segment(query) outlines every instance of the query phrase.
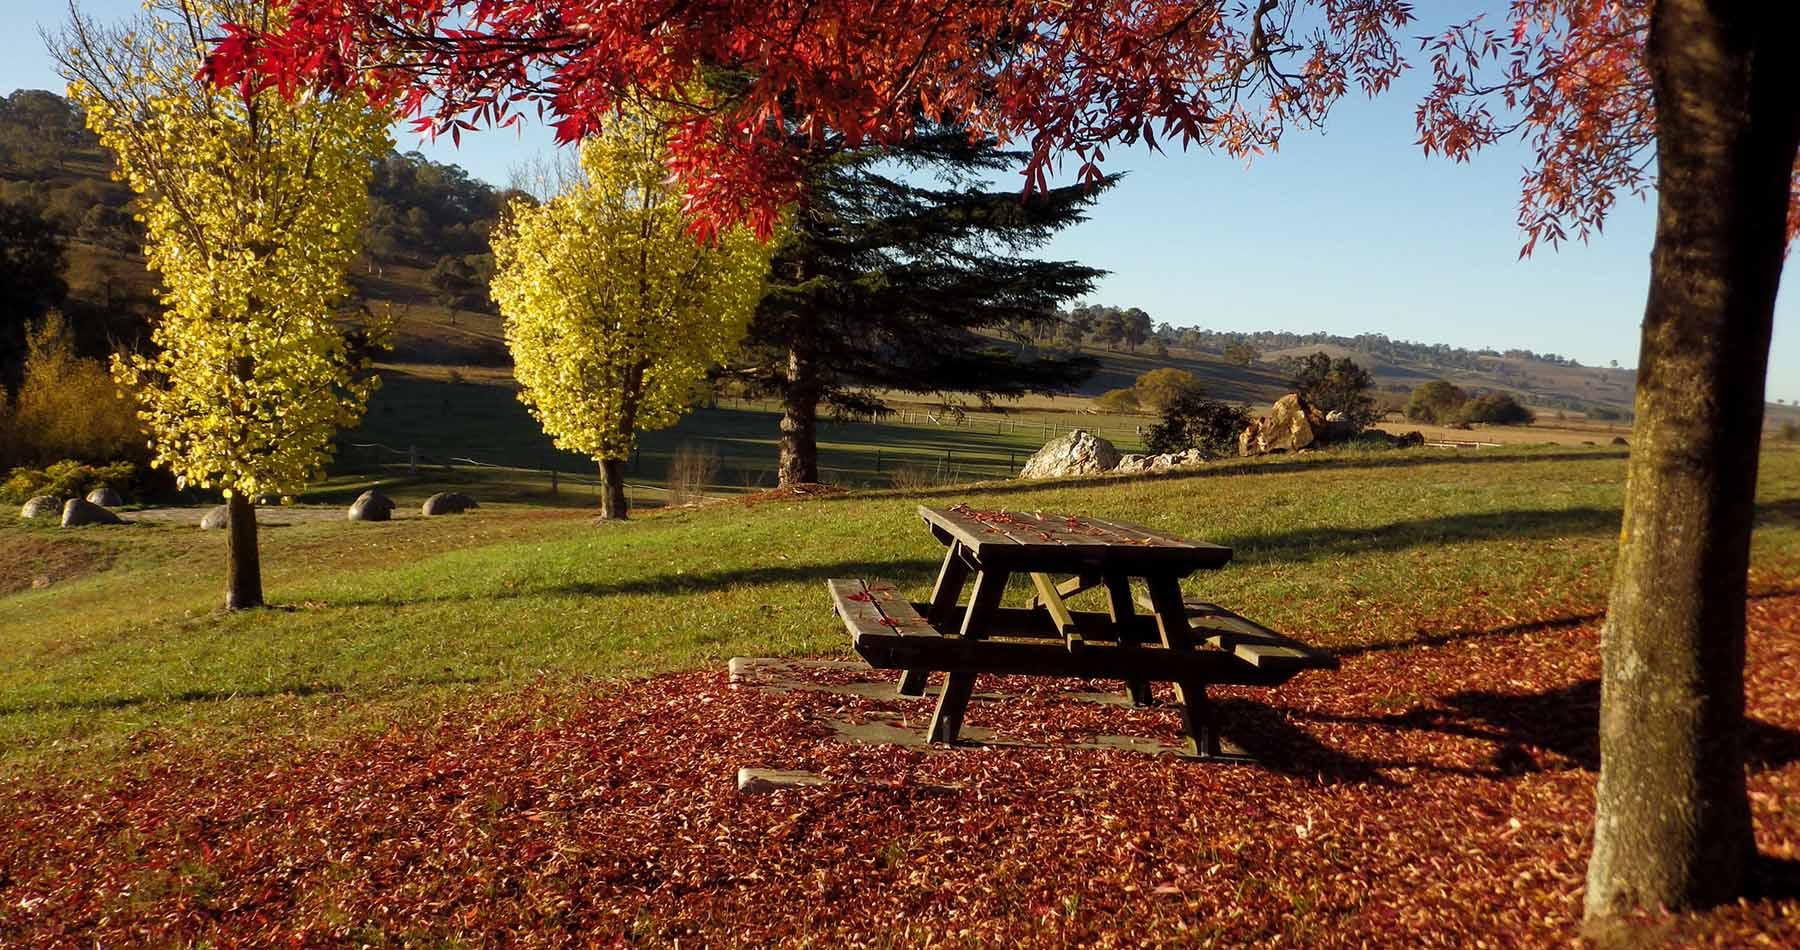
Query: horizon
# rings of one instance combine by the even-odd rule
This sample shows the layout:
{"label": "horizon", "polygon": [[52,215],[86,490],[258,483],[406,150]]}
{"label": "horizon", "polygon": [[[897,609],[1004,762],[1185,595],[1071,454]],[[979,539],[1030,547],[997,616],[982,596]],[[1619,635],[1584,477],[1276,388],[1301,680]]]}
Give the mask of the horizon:
{"label": "horizon", "polygon": [[[1378,100],[1349,96],[1337,105],[1327,129],[1291,133],[1279,149],[1249,165],[1198,150],[1149,154],[1141,145],[1112,152],[1104,169],[1128,174],[1091,209],[1089,219],[1058,234],[1036,253],[1044,257],[1079,261],[1109,272],[1082,302],[1142,308],[1158,323],[1225,331],[1387,335],[1390,339],[1482,350],[1521,349],[1570,357],[1589,367],[1636,367],[1654,224],[1654,205],[1622,194],[1600,235],[1517,258],[1523,240],[1516,225],[1517,175],[1528,154],[1514,140],[1497,144],[1466,164],[1425,158],[1415,143],[1412,110],[1422,72],[1415,68]],[[525,114],[518,130],[488,129],[463,135],[460,147],[445,139],[430,141],[396,125],[395,148],[464,168],[472,176],[504,189],[512,170],[556,149],[549,129]],[[1800,305],[1785,291],[1777,302],[1764,401],[1800,404]],[[45,51],[34,42],[34,53],[0,64],[0,88],[63,90]],[[67,12],[60,3],[38,2],[0,12],[0,26],[19,32],[56,26]],[[91,0],[81,6],[96,19],[116,19],[138,10],[135,0]],[[1013,187],[1007,176],[994,176],[995,186]]]}

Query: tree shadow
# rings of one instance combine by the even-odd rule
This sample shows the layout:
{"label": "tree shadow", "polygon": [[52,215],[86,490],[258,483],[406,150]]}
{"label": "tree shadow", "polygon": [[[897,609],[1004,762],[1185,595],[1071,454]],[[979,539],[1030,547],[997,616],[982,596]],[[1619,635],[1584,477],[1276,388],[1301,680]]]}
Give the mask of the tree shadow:
{"label": "tree shadow", "polygon": [[836,577],[884,578],[905,587],[925,584],[933,578],[941,562],[936,558],[900,558],[884,560],[850,559],[824,563],[803,561],[705,572],[665,574],[612,581],[579,581],[539,586],[521,585],[515,588],[492,590],[471,590],[437,595],[377,596],[331,600],[331,606],[390,606],[430,603],[505,599],[536,596],[602,596],[622,594],[679,595],[704,593],[732,587],[812,582],[820,584],[822,606],[824,581]]}
{"label": "tree shadow", "polygon": [[[1439,465],[1518,464],[1542,462],[1626,460],[1630,452],[1605,449],[1560,452],[1484,454],[1480,451],[1394,450],[1378,453],[1320,453],[1315,457],[1213,463],[1204,467],[1146,476],[1160,484],[1172,484],[1188,480],[1251,475],[1279,475],[1333,470],[1392,469]],[[951,486],[894,493],[901,497],[932,498],[1000,495],[1123,484],[1129,476],[1102,475],[1096,476]],[[820,499],[826,503],[845,500],[837,496]]]}

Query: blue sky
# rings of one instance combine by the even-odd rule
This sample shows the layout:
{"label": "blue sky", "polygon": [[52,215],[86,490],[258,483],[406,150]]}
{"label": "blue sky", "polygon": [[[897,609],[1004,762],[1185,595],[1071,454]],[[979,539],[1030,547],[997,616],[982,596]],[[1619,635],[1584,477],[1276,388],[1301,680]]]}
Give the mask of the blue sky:
{"label": "blue sky", "polygon": [[[1090,221],[1059,236],[1043,253],[1109,269],[1095,301],[1144,308],[1159,322],[1219,329],[1387,333],[1390,337],[1470,347],[1523,348],[1572,356],[1587,365],[1635,366],[1654,221],[1652,205],[1628,198],[1615,207],[1602,237],[1515,260],[1522,241],[1515,224],[1518,179],[1527,154],[1509,143],[1464,166],[1424,157],[1413,141],[1417,73],[1381,100],[1350,99],[1340,105],[1327,132],[1292,135],[1278,152],[1250,165],[1206,153],[1109,151],[1107,169],[1129,171],[1126,181],[1100,201]],[[465,134],[460,149],[397,130],[396,141],[503,186],[512,167],[553,147],[546,129]],[[61,87],[35,35],[39,23],[55,25],[66,15],[61,0],[14,0],[0,7],[0,27],[14,53],[0,60],[0,90]],[[1800,401],[1800,280],[1792,273],[1777,309],[1768,398]],[[84,0],[83,9],[101,20],[137,11],[137,0]]]}

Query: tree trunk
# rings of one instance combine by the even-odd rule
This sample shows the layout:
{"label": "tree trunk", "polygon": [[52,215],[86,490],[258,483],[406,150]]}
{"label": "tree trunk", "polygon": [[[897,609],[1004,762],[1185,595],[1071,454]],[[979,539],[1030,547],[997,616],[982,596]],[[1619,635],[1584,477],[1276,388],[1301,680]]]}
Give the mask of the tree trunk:
{"label": "tree trunk", "polygon": [[226,607],[229,611],[263,606],[264,602],[260,569],[255,506],[247,494],[239,490],[233,490],[227,502],[227,551],[228,559]]}
{"label": "tree trunk", "polygon": [[1635,425],[1620,546],[1602,644],[1601,768],[1585,912],[1591,925],[1636,908],[1709,906],[1739,896],[1754,849],[1743,762],[1745,598],[1768,352],[1785,242],[1785,218],[1800,126],[1800,58],[1790,54],[1795,5],[1744,0],[1658,0],[1653,9],[1647,56],[1658,108],[1658,221],[1639,363]]}
{"label": "tree trunk", "polygon": [[780,424],[778,468],[778,482],[781,487],[819,482],[816,433],[817,410],[821,389],[818,366],[811,354],[798,347],[789,347],[787,382],[783,390],[784,411]]}
{"label": "tree trunk", "polygon": [[624,474],[624,459],[603,459],[599,463],[601,518],[611,520],[626,520],[628,516],[628,501],[626,496]]}

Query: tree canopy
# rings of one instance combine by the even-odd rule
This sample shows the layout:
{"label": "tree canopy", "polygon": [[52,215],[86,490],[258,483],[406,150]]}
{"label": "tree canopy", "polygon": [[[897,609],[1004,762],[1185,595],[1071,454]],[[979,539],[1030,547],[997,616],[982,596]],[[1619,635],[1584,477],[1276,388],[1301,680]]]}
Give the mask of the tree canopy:
{"label": "tree canopy", "polygon": [[669,191],[661,162],[666,141],[658,114],[642,111],[609,123],[605,132],[583,144],[581,158],[582,181],[541,206],[516,201],[495,237],[496,272],[491,291],[505,319],[505,334],[524,402],[558,447],[588,455],[601,465],[604,516],[626,517],[621,462],[630,456],[637,432],[671,426],[691,407],[706,373],[736,350],[764,288],[769,248],[743,228],[720,232],[715,243],[699,245],[687,234],[678,194]]}

